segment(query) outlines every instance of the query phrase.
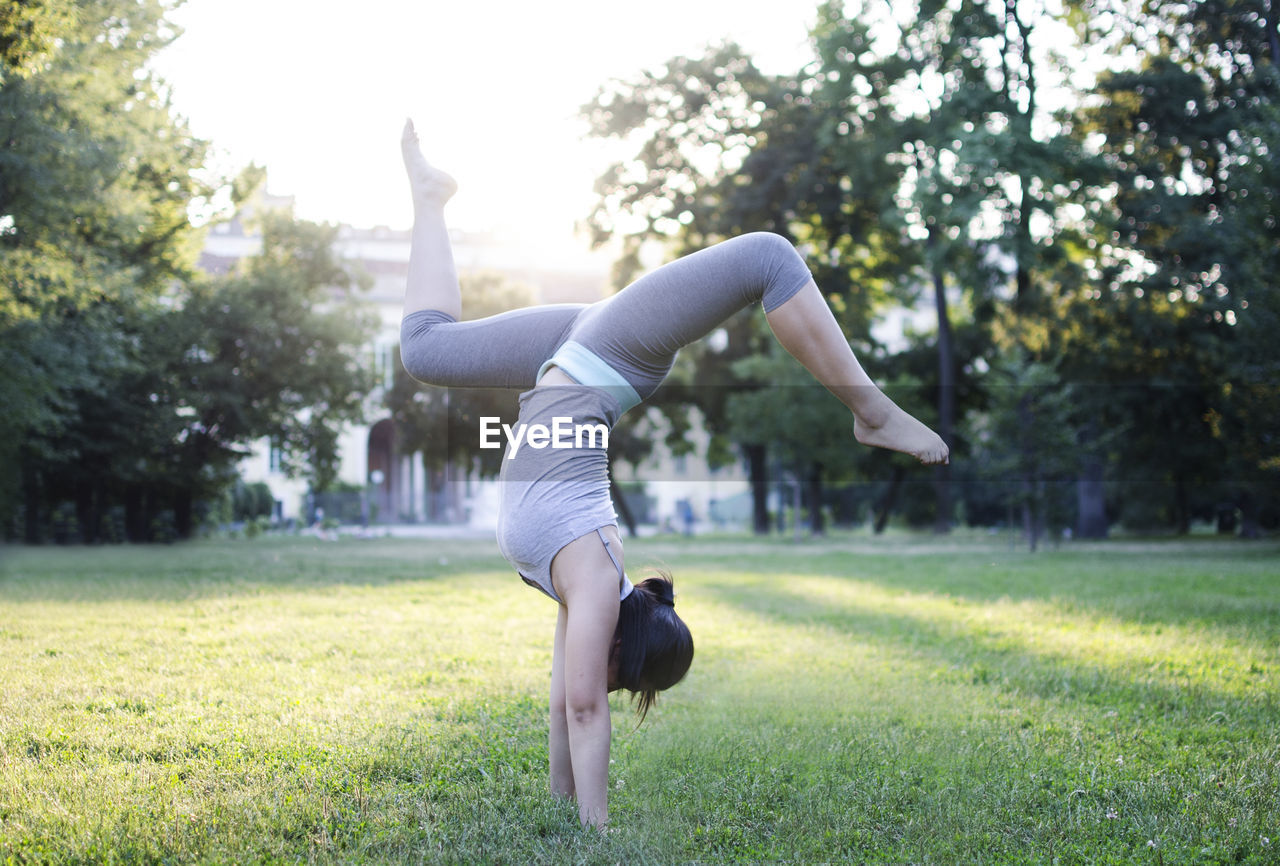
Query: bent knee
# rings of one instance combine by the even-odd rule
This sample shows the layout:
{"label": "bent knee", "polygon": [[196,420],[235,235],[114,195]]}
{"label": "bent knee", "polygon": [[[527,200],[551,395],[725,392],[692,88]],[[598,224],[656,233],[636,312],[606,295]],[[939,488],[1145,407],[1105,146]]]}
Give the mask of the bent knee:
{"label": "bent knee", "polygon": [[400,348],[401,362],[406,372],[414,379],[429,384],[442,384],[449,375],[449,365],[453,359],[434,345],[433,332],[439,325],[456,321],[453,317],[440,311],[425,310],[408,314],[402,319]]}
{"label": "bent knee", "polygon": [[776,232],[763,230],[746,233],[740,237],[746,242],[758,246],[762,251],[777,255],[796,252],[793,244],[784,236]]}
{"label": "bent knee", "polygon": [[742,236],[750,243],[760,281],[760,298],[766,312],[775,309],[799,291],[812,277],[807,264],[792,242],[782,235],[773,232],[761,231]]}

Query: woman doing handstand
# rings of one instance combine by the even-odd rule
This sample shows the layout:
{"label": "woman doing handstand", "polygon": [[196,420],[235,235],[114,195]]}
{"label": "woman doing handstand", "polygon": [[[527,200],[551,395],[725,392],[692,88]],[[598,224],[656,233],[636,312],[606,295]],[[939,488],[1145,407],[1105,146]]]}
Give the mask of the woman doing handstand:
{"label": "woman doing handstand", "polygon": [[[570,419],[578,426],[611,428],[623,413],[652,394],[669,371],[678,349],[699,339],[742,308],[760,301],[777,340],[852,411],[857,442],[907,453],[928,464],[947,462],[949,449],[939,436],[894,404],[863,371],[799,254],[782,236],[766,233],[745,234],[661,266],[610,298],[588,305],[564,304],[526,308],[475,321],[461,321],[461,295],[442,209],[457,188],[451,178],[425,161],[410,121],[401,140],[415,211],[401,342],[403,364],[412,377],[432,385],[522,389],[518,427],[554,426],[556,419]],[[607,780],[611,730],[607,693],[621,687],[631,691],[641,714],[688,670],[694,648],[689,632],[674,610],[671,580],[659,576],[632,586],[624,572],[616,518],[610,498],[606,451],[597,438],[570,448],[509,448],[503,460],[498,546],[523,579],[559,603],[552,662],[549,741],[551,788],[556,795],[577,799],[581,823],[602,826],[607,822]]]}

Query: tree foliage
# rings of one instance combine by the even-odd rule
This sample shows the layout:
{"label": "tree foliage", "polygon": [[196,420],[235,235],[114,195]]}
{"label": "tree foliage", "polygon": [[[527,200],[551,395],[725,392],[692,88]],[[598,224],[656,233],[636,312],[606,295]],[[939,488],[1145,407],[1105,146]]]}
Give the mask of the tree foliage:
{"label": "tree foliage", "polygon": [[[812,34],[815,60],[792,76],[765,75],[732,44],[611,84],[584,111],[596,134],[629,140],[633,154],[599,180],[600,202],[590,221],[599,238],[623,236],[623,274],[633,274],[645,241],[679,254],[743,231],[768,228],[797,242],[866,367],[888,381],[902,368],[917,371],[919,347],[934,345],[937,422],[963,463],[966,443],[985,436],[974,455],[987,473],[1014,472],[1010,503],[1028,507],[1028,526],[1040,524],[1025,492],[1028,477],[1079,478],[1080,530],[1105,532],[1105,514],[1125,516],[1154,481],[1169,501],[1160,519],[1184,528],[1215,499],[1232,503],[1255,522],[1274,499],[1261,481],[1279,470],[1277,374],[1275,280],[1280,249],[1276,210],[1280,129],[1277,112],[1278,16],[1271,0],[1207,0],[1101,4],[935,0],[903,5],[867,1],[819,5]],[[784,387],[736,398],[748,411],[698,403],[713,425],[746,448],[803,453],[804,435],[744,419],[788,417]],[[695,347],[696,374],[743,387],[749,369],[759,386],[786,379],[777,365],[740,359],[771,350],[757,319],[745,328],[732,324],[724,362]],[[938,329],[909,332],[906,350],[877,344],[870,326],[889,304],[915,305],[932,298]],[[1077,466],[1026,465],[1039,450],[1024,441],[1026,431],[1071,432],[1070,443],[1052,440]],[[999,458],[990,431],[1019,431],[1019,447]],[[1043,391],[1054,375],[1072,398],[1071,412]],[[1091,87],[1086,71],[1106,54],[1111,66]],[[674,397],[692,404],[696,390],[676,382]],[[940,494],[936,511],[943,524],[951,506]],[[1005,398],[1021,381],[1029,391],[1016,401]]]}
{"label": "tree foliage", "polygon": [[77,332],[64,325],[60,334],[81,333],[88,348],[113,347],[111,362],[65,382],[60,392],[69,410],[62,424],[28,433],[22,444],[25,528],[29,540],[38,540],[48,511],[63,501],[75,503],[84,540],[94,540],[105,513],[121,508],[127,537],[140,541],[153,535],[151,525],[160,512],[176,536],[188,536],[198,518],[197,506],[216,500],[236,476],[236,466],[256,440],[269,437],[286,472],[307,475],[317,489],[326,486],[336,474],[337,440],[342,425],[360,420],[371,381],[360,350],[369,332],[369,321],[352,306],[354,282],[332,247],[335,230],[275,214],[264,219],[262,252],[235,273],[208,279],[193,278],[166,303],[129,308],[106,324],[85,319]]}
{"label": "tree foliage", "polygon": [[170,111],[160,83],[145,69],[147,58],[170,38],[162,3],[107,0],[74,4],[53,0],[7,5],[0,21],[0,304],[0,360],[8,373],[0,385],[0,512],[12,511],[21,480],[20,465],[29,470],[31,460],[66,452],[79,416],[79,396],[101,393],[102,385],[129,368],[130,339],[124,326],[135,312],[155,303],[172,281],[192,273],[200,237],[187,218],[188,203],[210,192],[190,171],[204,159],[204,147]]}
{"label": "tree foliage", "polygon": [[1164,488],[1170,519],[1185,530],[1191,518],[1220,507],[1242,510],[1247,533],[1253,534],[1264,511],[1275,521],[1280,464],[1280,406],[1275,383],[1280,380],[1280,357],[1274,342],[1278,301],[1275,277],[1280,264],[1280,48],[1276,38],[1278,10],[1267,0],[1208,0],[1182,4],[1150,1],[1136,14],[1122,6],[1112,12],[1124,43],[1140,52],[1141,62],[1102,77],[1098,104],[1081,115],[1096,137],[1109,172],[1113,223],[1100,252],[1111,265],[1107,279],[1067,314],[1095,324],[1102,316],[1117,323],[1108,335],[1110,351],[1098,352],[1086,342],[1078,348],[1079,365],[1111,383],[1144,383],[1147,387],[1115,390],[1120,415],[1129,418],[1133,432],[1116,451],[1125,476],[1148,490]]}
{"label": "tree foliage", "polygon": [[[79,539],[172,537],[190,532],[199,500],[218,498],[251,440],[271,435],[289,467],[322,484],[333,475],[338,426],[359,416],[367,379],[356,354],[365,332],[359,318],[341,305],[354,283],[333,251],[334,230],[273,216],[263,223],[263,250],[239,273],[208,280],[195,269],[203,234],[189,216],[216,191],[198,178],[207,148],[172,111],[164,86],[146,67],[151,55],[176,35],[159,0],[90,0],[76,4],[48,1],[5,5],[0,21],[0,361],[6,369],[0,394],[0,515],[30,541],[46,537],[51,526],[74,526]],[[252,185],[251,173],[232,187],[243,196]]]}

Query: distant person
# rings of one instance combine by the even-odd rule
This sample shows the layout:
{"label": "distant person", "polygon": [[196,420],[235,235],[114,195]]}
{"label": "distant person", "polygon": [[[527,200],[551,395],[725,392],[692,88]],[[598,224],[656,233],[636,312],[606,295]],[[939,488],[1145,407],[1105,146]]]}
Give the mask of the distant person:
{"label": "distant person", "polygon": [[687,499],[677,500],[676,507],[683,529],[683,534],[687,536],[692,536],[695,521],[695,517],[691,502]]}
{"label": "distant person", "polygon": [[[519,309],[476,321],[461,321],[461,296],[443,209],[456,190],[454,180],[425,161],[412,123],[405,125],[402,145],[415,211],[401,341],[403,365],[418,380],[439,386],[523,388],[515,431],[554,427],[558,418],[585,427],[611,429],[622,414],[652,394],[670,370],[677,351],[705,335],[742,308],[760,301],[777,340],[852,411],[854,437],[859,443],[905,452],[930,465],[948,461],[948,448],[938,435],[894,404],[863,371],[797,250],[778,234],[754,233],[731,239],[658,268],[614,296],[590,305],[564,304]],[[690,667],[694,645],[688,629],[674,610],[672,580],[663,574],[632,585],[624,571],[616,516],[610,497],[606,447],[597,439],[568,448],[534,447],[509,440],[502,464],[498,546],[523,579],[559,603],[552,662],[549,741],[551,790],[558,796],[576,798],[583,825],[606,825],[610,728],[608,691],[629,689],[642,719],[660,692],[678,682]]]}

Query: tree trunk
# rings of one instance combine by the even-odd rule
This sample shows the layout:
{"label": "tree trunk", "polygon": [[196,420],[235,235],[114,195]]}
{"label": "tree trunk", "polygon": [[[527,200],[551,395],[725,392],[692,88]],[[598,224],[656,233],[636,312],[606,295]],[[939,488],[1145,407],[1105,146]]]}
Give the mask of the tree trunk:
{"label": "tree trunk", "polygon": [[[1031,27],[1020,18],[1017,0],[1005,0],[1006,39],[1012,24],[1019,37],[1017,63],[1010,64],[1007,57],[1002,57],[1002,64],[1005,70],[1004,91],[1011,117],[1015,143],[1030,145],[1033,140],[1032,120],[1036,112],[1036,86],[1035,70],[1029,44]],[[1030,171],[1020,171],[1018,175],[1020,196],[1017,222],[1015,226],[1016,292],[1014,303],[1015,310],[1020,313],[1028,313],[1035,301],[1030,264],[1035,252],[1030,230],[1033,207]],[[1018,91],[1019,86],[1025,87],[1026,108],[1020,106],[1022,95]],[[1005,52],[1010,51],[1006,43]]]}
{"label": "tree trunk", "polygon": [[1257,513],[1258,509],[1256,499],[1249,491],[1245,490],[1240,495],[1238,501],[1240,517],[1240,537],[1244,539],[1258,539],[1262,535]]}
{"label": "tree trunk", "polygon": [[1037,540],[1042,539],[1049,539],[1049,507],[1047,491],[1047,483],[1041,478],[1037,483],[1035,488],[1036,494],[1034,513],[1036,521],[1035,526]]}
{"label": "tree trunk", "polygon": [[1267,7],[1268,12],[1267,31],[1272,64],[1280,67],[1280,13],[1276,8],[1276,0],[1269,0]]}
{"label": "tree trunk", "polygon": [[899,466],[894,466],[892,476],[888,487],[878,506],[878,511],[874,523],[873,530],[876,535],[881,534],[886,527],[890,516],[893,510],[905,476],[905,470]]}
{"label": "tree trunk", "polygon": [[815,463],[811,465],[807,481],[807,495],[811,519],[811,531],[813,535],[825,535],[825,520],[823,512],[823,487],[822,468],[820,464]]}
{"label": "tree trunk", "polygon": [[952,516],[951,473],[949,464],[940,464],[933,467],[933,483],[935,491],[935,505],[936,511],[933,531],[937,534],[948,534],[952,527]]}
{"label": "tree trunk", "polygon": [[99,532],[101,521],[96,504],[97,484],[86,480],[77,487],[75,506],[80,538],[84,544],[95,544],[99,539]]}
{"label": "tree trunk", "polygon": [[1038,535],[1038,521],[1036,505],[1036,480],[1039,472],[1035,469],[1034,445],[1027,438],[1033,428],[1034,414],[1030,396],[1024,394],[1018,401],[1016,412],[1022,432],[1022,440],[1019,447],[1023,472],[1020,482],[1022,506],[1022,518],[1024,533],[1028,541],[1030,551],[1034,553],[1037,549]]}
{"label": "tree trunk", "polygon": [[[937,225],[930,227],[927,244],[933,256],[932,269],[938,332],[937,344],[939,379],[938,412],[938,433],[948,447],[952,446],[955,409],[955,379],[954,342],[950,323],[943,270],[936,256]],[[948,533],[952,527],[951,473],[949,464],[940,464],[933,469],[936,504],[934,532],[941,534]]]}
{"label": "tree trunk", "polygon": [[125,532],[127,540],[134,543],[140,543],[147,541],[147,530],[143,491],[139,484],[129,484],[125,494]]}
{"label": "tree trunk", "polygon": [[1190,535],[1191,513],[1188,493],[1184,477],[1179,473],[1175,478],[1175,511],[1176,533],[1180,536]]}
{"label": "tree trunk", "polygon": [[1103,459],[1093,456],[1086,456],[1082,461],[1076,488],[1077,507],[1076,536],[1080,538],[1101,539],[1108,535],[1109,527],[1106,513],[1104,475],[1105,467]]}
{"label": "tree trunk", "polygon": [[768,486],[766,459],[766,448],[762,445],[745,445],[743,449],[748,461],[748,469],[753,511],[753,532],[758,535],[768,535],[771,530],[767,504]]}
{"label": "tree trunk", "polygon": [[38,473],[32,467],[33,461],[23,460],[24,535],[24,539],[27,544],[38,544],[42,542],[41,525],[41,502],[40,481]]}
{"label": "tree trunk", "polygon": [[1230,503],[1220,504],[1217,508],[1217,533],[1220,535],[1234,535],[1238,527],[1237,512],[1234,502]]}
{"label": "tree trunk", "polygon": [[174,522],[175,531],[178,538],[183,539],[189,539],[192,533],[193,499],[191,491],[185,488],[177,491],[173,499]]}
{"label": "tree trunk", "polygon": [[1022,518],[1024,534],[1028,541],[1030,552],[1035,553],[1037,549],[1038,539],[1038,522],[1033,501],[1034,493],[1031,481],[1023,480],[1024,500],[1022,506]]}

